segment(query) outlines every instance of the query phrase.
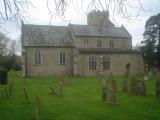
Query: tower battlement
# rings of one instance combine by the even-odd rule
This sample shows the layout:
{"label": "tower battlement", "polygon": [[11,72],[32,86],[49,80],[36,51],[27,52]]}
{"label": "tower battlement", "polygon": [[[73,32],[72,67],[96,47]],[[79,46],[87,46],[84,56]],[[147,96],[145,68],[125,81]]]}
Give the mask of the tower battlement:
{"label": "tower battlement", "polygon": [[87,24],[90,25],[107,26],[111,25],[114,26],[113,24],[109,19],[109,12],[107,11],[94,10],[92,11],[89,13],[88,12],[87,19]]}

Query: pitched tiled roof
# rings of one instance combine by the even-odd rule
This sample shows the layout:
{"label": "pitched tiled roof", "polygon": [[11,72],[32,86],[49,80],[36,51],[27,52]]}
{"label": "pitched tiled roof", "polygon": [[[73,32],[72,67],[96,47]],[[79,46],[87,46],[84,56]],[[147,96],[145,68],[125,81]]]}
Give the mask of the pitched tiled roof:
{"label": "pitched tiled roof", "polygon": [[126,49],[122,48],[124,49],[120,48],[78,48],[76,49],[80,52],[78,53],[141,53],[139,51],[132,49]]}
{"label": "pitched tiled roof", "polygon": [[78,25],[70,24],[71,28],[73,32],[76,36],[89,36],[104,37],[118,37],[127,38],[131,38],[131,36],[126,29],[122,26],[123,27],[107,26],[99,26],[83,25]]}
{"label": "pitched tiled roof", "polygon": [[40,25],[33,25],[23,24],[22,27],[22,46],[71,46],[71,41],[70,34],[68,30],[68,27],[66,26],[56,26]]}
{"label": "pitched tiled roof", "polygon": [[58,26],[40,25],[36,25],[22,24],[22,36],[21,38],[22,46],[68,46],[72,46],[72,44],[71,32],[76,36],[86,36],[105,37],[120,37],[131,38],[131,36],[124,27],[116,27],[112,26],[112,27],[103,26],[99,26],[81,25],[77,25],[69,24],[69,27],[65,26]]}

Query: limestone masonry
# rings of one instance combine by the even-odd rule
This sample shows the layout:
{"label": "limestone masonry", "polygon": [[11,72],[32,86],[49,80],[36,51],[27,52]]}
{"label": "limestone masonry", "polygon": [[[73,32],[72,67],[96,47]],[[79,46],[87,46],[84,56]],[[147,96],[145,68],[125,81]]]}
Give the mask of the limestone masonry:
{"label": "limestone masonry", "polygon": [[109,19],[109,13],[104,11],[96,11],[94,10],[87,15],[87,25],[80,25],[70,24],[67,26],[58,26],[40,25],[36,25],[22,24],[22,34],[21,38],[22,50],[22,72],[23,76],[34,76],[57,75],[67,75],[65,74],[74,75],[89,76],[106,74],[107,72],[111,72],[114,74],[124,74],[127,64],[130,68],[130,73],[133,74],[143,72],[143,61],[142,57],[138,51],[132,49],[132,37],[129,33],[124,26],[119,27],[115,27],[113,23]]}

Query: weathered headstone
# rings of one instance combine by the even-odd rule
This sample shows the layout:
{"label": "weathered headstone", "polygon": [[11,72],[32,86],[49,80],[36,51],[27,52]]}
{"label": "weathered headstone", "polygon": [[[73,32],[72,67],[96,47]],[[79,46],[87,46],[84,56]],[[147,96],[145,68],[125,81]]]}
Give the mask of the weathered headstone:
{"label": "weathered headstone", "polygon": [[102,100],[105,101],[107,100],[107,80],[106,79],[102,79]]}
{"label": "weathered headstone", "polygon": [[128,80],[129,76],[129,72],[125,72],[124,77],[122,81],[122,90],[124,93],[128,93],[129,89]]}
{"label": "weathered headstone", "polygon": [[39,96],[36,96],[36,110],[35,108],[36,116],[36,120],[40,120],[40,100]]}
{"label": "weathered headstone", "polygon": [[57,94],[54,88],[52,87],[50,87],[50,89],[53,95],[56,95]]}
{"label": "weathered headstone", "polygon": [[25,99],[26,100],[24,104],[30,104],[29,98],[27,92],[26,88],[25,87],[23,88]]}
{"label": "weathered headstone", "polygon": [[159,100],[160,98],[160,81],[156,81],[156,96]]}
{"label": "weathered headstone", "polygon": [[9,97],[9,95],[6,84],[4,87],[4,92],[6,95],[8,99]]}
{"label": "weathered headstone", "polygon": [[128,80],[124,79],[123,81],[122,79],[122,90],[124,93],[128,93],[129,89],[128,84]]}
{"label": "weathered headstone", "polygon": [[113,78],[112,74],[108,75],[107,74],[106,78],[103,78],[102,81],[102,100],[108,103],[109,104],[117,105],[115,104],[117,104],[116,91],[117,90],[116,86],[116,82],[117,81],[113,80],[112,76]]}
{"label": "weathered headstone", "polygon": [[111,88],[108,89],[107,99],[108,99],[107,103],[114,105],[118,104],[117,101],[116,92]]}
{"label": "weathered headstone", "polygon": [[63,95],[63,91],[64,83],[62,82],[61,81],[58,89],[59,89],[59,96],[62,96]]}
{"label": "weathered headstone", "polygon": [[160,70],[156,72],[156,81],[160,81]]}
{"label": "weathered headstone", "polygon": [[143,79],[145,80],[143,81],[148,81],[149,79],[147,75],[145,75]]}
{"label": "weathered headstone", "polygon": [[160,71],[157,71],[156,76],[156,97],[159,98],[160,98]]}
{"label": "weathered headstone", "polygon": [[131,84],[130,92],[132,95],[141,96],[145,96],[146,94],[145,82],[141,80],[138,80],[132,79]]}
{"label": "weathered headstone", "polygon": [[117,91],[117,85],[115,80],[111,80],[111,88],[115,91]]}

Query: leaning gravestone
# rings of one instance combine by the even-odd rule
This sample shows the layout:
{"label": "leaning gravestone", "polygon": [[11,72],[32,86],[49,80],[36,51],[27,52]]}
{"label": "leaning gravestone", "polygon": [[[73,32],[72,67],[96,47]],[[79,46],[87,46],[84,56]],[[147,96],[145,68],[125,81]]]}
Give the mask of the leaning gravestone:
{"label": "leaning gravestone", "polygon": [[130,91],[131,94],[137,96],[145,96],[146,94],[145,82],[141,80],[135,80],[135,78],[133,78],[131,82]]}
{"label": "leaning gravestone", "polygon": [[23,87],[23,90],[25,98],[25,102],[22,104],[30,104],[30,103],[27,91],[25,87]]}

